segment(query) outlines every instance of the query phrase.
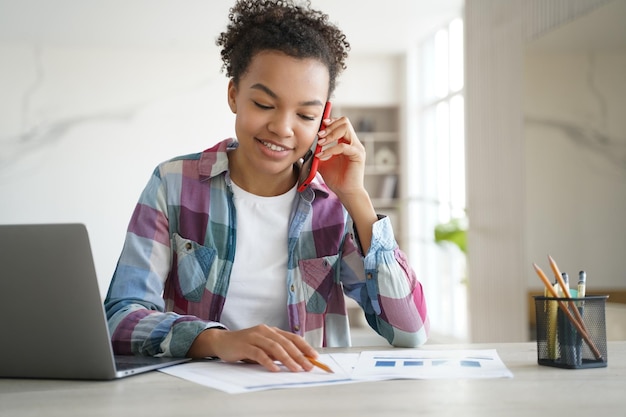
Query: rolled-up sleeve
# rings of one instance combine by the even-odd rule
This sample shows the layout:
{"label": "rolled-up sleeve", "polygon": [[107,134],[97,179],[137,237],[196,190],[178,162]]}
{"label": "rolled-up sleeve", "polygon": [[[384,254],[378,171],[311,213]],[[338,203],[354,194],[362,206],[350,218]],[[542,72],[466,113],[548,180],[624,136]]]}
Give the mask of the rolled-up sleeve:
{"label": "rolled-up sleeve", "polygon": [[355,238],[349,238],[344,247],[344,263],[347,265],[342,278],[348,295],[357,301],[364,311],[368,324],[391,344],[400,347],[414,347],[424,344],[428,338],[429,326],[426,303],[421,285],[407,260],[405,253],[398,247],[389,218],[382,216],[373,226],[373,235],[368,253],[363,256],[356,248]]}

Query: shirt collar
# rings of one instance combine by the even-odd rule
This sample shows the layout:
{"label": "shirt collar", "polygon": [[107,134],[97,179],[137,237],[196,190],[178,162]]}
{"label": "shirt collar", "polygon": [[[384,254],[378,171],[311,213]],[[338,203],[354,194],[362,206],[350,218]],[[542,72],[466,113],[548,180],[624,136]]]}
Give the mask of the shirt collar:
{"label": "shirt collar", "polygon": [[198,172],[200,181],[207,181],[212,178],[227,172],[229,172],[227,152],[238,147],[238,142],[233,138],[229,138],[218,143],[214,146],[206,150],[201,153],[198,168]]}

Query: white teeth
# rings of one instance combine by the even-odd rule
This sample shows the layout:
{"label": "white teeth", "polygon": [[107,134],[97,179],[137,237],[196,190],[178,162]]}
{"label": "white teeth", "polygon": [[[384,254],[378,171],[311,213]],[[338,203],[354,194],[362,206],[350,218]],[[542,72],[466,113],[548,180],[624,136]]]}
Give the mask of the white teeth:
{"label": "white teeth", "polygon": [[262,144],[268,148],[274,151],[284,151],[287,149],[264,141],[261,141]]}

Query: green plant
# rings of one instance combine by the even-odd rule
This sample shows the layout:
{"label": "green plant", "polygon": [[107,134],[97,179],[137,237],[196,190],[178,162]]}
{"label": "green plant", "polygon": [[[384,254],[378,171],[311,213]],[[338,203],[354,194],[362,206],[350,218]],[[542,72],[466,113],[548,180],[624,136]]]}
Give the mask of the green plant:
{"label": "green plant", "polygon": [[455,218],[446,223],[442,223],[437,225],[434,230],[435,242],[440,243],[446,241],[458,246],[463,253],[467,254],[467,218]]}

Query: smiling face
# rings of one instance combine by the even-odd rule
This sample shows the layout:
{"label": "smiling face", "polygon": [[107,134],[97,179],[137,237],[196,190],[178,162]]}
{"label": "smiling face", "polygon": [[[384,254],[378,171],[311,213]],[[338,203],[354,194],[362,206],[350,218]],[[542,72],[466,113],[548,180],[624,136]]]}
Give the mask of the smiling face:
{"label": "smiling face", "polygon": [[296,178],[292,165],[306,153],[311,146],[320,124],[325,103],[328,97],[329,81],[329,71],[323,63],[314,59],[297,59],[276,51],[264,51],[255,55],[246,72],[240,79],[237,86],[231,80],[228,90],[228,98],[231,109],[236,115],[235,131],[240,145],[237,149],[229,154],[231,177],[239,186],[256,195],[277,195],[285,192],[294,186]]}

